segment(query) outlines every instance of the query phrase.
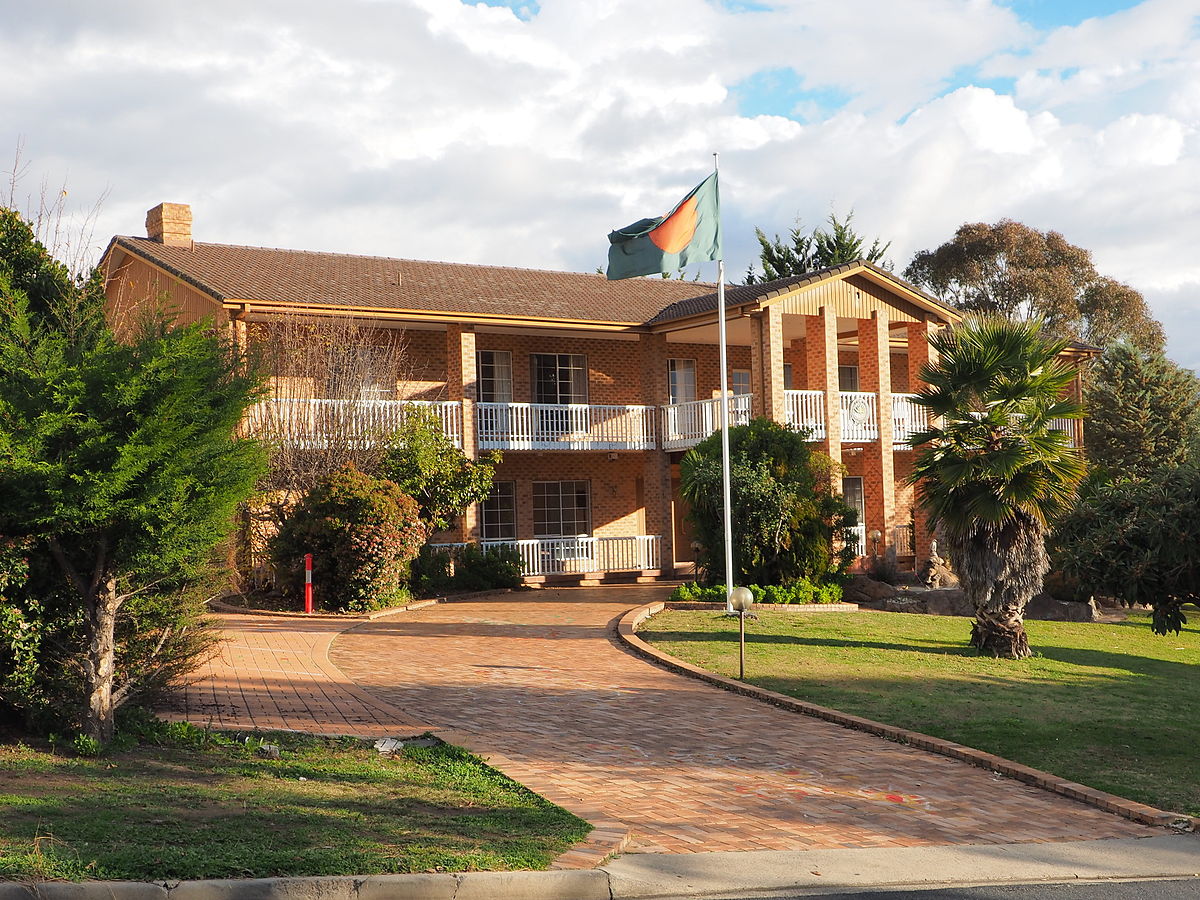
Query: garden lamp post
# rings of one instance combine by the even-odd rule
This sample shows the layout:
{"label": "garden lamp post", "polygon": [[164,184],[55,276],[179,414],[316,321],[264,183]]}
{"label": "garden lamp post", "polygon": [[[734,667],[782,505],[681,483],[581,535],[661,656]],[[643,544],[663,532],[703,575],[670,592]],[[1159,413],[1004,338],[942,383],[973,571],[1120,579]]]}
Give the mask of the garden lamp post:
{"label": "garden lamp post", "polygon": [[745,675],[745,619],[746,613],[753,604],[754,598],[749,588],[742,586],[733,589],[729,596],[729,601],[732,609],[738,613],[739,621],[739,679],[744,681]]}
{"label": "garden lamp post", "polygon": [[878,528],[871,531],[869,536],[872,544],[872,557],[877,556],[879,543],[882,537],[882,533]]}

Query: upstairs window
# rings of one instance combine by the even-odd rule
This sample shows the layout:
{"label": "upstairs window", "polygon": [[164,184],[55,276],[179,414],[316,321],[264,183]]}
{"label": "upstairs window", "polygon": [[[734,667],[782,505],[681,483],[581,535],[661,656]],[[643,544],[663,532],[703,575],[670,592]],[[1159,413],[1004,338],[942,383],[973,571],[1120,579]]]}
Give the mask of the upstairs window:
{"label": "upstairs window", "polygon": [[696,397],[696,361],[692,359],[668,359],[668,375],[669,403],[674,404],[694,401]]}
{"label": "upstairs window", "polygon": [[509,403],[513,401],[512,386],[512,375],[511,352],[484,350],[477,353],[477,366],[478,398],[480,402],[491,403]]}
{"label": "upstairs window", "polygon": [[847,392],[859,392],[859,367],[855,365],[840,365],[838,368],[839,390]]}
{"label": "upstairs window", "polygon": [[533,402],[541,404],[588,404],[588,370],[585,356],[576,354],[531,354],[531,373]]}

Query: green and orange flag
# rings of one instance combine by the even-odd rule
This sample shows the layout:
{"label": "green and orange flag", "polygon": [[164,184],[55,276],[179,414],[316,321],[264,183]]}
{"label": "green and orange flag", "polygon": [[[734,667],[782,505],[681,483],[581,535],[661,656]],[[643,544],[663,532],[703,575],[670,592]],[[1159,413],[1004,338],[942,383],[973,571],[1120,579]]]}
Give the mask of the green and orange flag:
{"label": "green and orange flag", "polygon": [[607,276],[609,280],[673,272],[695,263],[722,259],[722,247],[717,173],[715,172],[696,187],[665,216],[641,220],[609,234],[610,243]]}

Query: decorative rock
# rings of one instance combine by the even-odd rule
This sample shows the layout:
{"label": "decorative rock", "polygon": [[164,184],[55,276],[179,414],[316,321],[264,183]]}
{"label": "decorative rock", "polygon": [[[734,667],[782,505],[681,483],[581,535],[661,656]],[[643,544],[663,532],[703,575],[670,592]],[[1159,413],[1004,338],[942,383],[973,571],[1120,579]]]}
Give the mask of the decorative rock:
{"label": "decorative rock", "polygon": [[1073,602],[1058,600],[1043,592],[1034,597],[1027,606],[1024,617],[1031,619],[1054,621],[1087,622],[1096,621],[1100,616],[1092,599],[1085,602]]}
{"label": "decorative rock", "polygon": [[278,745],[270,744],[262,744],[257,748],[255,752],[259,757],[277,760],[281,758],[281,750]]}
{"label": "decorative rock", "polygon": [[843,601],[868,606],[878,606],[895,596],[897,592],[895,587],[884,582],[876,581],[865,575],[859,575],[853,577],[843,589]]}

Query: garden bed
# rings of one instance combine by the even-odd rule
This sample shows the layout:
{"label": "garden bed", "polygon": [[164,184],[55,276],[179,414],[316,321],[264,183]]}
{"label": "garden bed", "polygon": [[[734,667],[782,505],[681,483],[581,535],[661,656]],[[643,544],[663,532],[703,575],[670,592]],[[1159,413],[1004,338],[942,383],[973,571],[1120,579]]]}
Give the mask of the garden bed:
{"label": "garden bed", "polygon": [[94,758],[81,758],[47,745],[30,745],[9,737],[0,742],[0,879],[163,880],[490,870],[541,869],[588,834],[590,825],[548,802],[461,749],[433,741],[381,755],[370,743],[351,739],[316,739],[289,734],[241,735],[211,732],[180,724],[154,727],[160,745],[142,745]]}

